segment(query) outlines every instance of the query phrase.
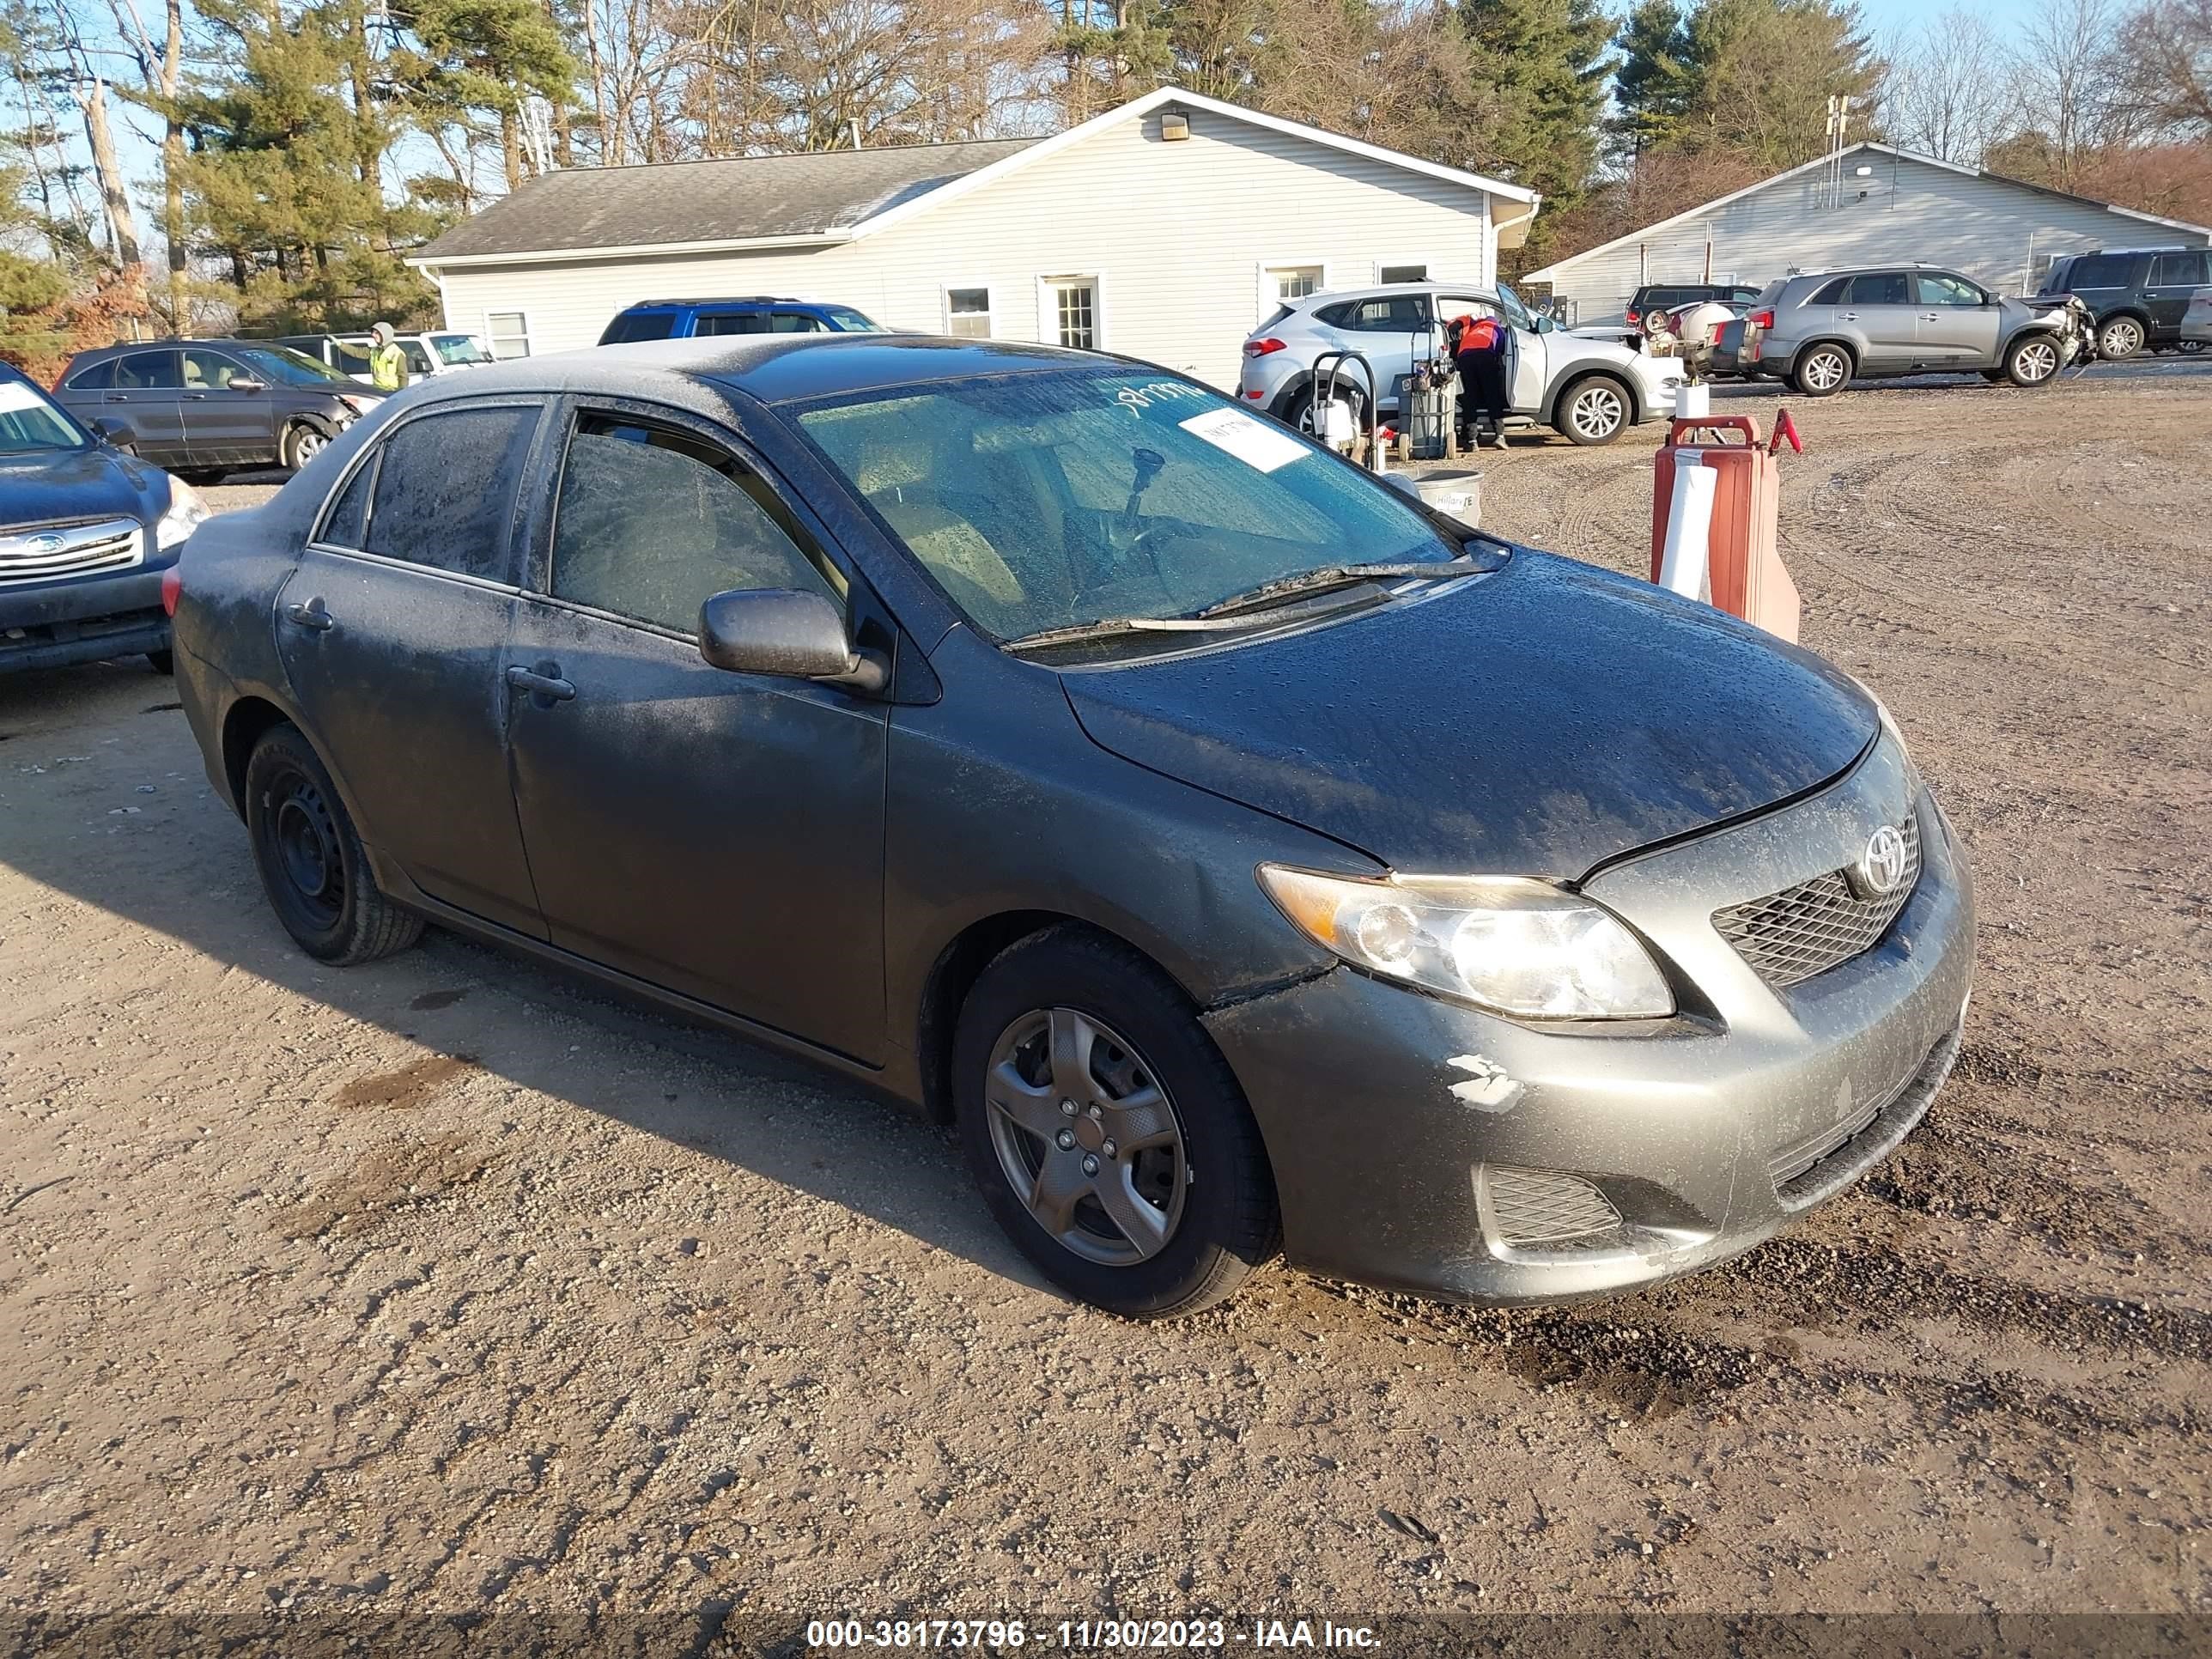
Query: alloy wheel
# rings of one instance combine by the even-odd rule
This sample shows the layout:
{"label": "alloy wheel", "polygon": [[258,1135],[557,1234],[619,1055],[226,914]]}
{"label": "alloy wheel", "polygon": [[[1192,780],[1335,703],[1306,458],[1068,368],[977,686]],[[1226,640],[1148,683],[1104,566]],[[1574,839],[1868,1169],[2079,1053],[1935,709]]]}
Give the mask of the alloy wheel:
{"label": "alloy wheel", "polygon": [[1603,439],[1618,431],[1626,418],[1626,408],[1620,392],[1609,386],[1600,384],[1583,387],[1573,398],[1570,419],[1578,432],[1588,439]]}
{"label": "alloy wheel", "polygon": [[1800,372],[1807,385],[1808,391],[1826,392],[1838,388],[1846,377],[1846,366],[1842,356],[1832,350],[1817,351],[1808,358]]}
{"label": "alloy wheel", "polygon": [[302,428],[295,438],[293,447],[298,467],[302,468],[325,447],[327,441],[322,434],[311,428]]}
{"label": "alloy wheel", "polygon": [[2130,356],[2141,349],[2143,343],[2143,330],[2132,319],[2115,319],[2105,325],[2099,349],[2104,356],[2118,359]]}
{"label": "alloy wheel", "polygon": [[2039,384],[2056,373],[2058,367],[2058,354],[2057,347],[2050,342],[2039,340],[2024,344],[2016,355],[2015,364],[2020,379],[2027,384]]}
{"label": "alloy wheel", "polygon": [[1151,1259],[1167,1247],[1182,1219],[1191,1175],[1182,1123],[1167,1091],[1136,1047],[1103,1022],[1073,1008],[1031,1010],[1010,1024],[994,1044],[983,1088],[992,1145],[1010,1188],[1040,1227],[1072,1254],[1105,1266],[1126,1266]]}

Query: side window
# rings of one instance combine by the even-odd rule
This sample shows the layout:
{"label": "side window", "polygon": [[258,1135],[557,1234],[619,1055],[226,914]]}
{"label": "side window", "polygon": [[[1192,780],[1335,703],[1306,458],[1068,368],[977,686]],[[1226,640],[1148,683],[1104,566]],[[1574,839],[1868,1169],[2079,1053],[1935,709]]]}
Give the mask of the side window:
{"label": "side window", "polygon": [[108,359],[80,372],[64,383],[67,390],[103,390],[113,385],[117,360]]}
{"label": "side window", "polygon": [[1360,331],[1412,333],[1429,326],[1430,311],[1425,295],[1401,295],[1354,302],[1346,327]]}
{"label": "side window", "polygon": [[181,386],[178,354],[172,350],[134,353],[116,361],[114,386],[118,388],[154,390],[175,389]]}
{"label": "side window", "polygon": [[568,445],[556,506],[550,587],[554,597],[686,634],[696,630],[700,606],[711,594],[732,589],[798,589],[819,592],[842,603],[841,587],[801,527],[760,477],[726,451],[690,434],[619,415],[580,416]]}
{"label": "side window", "polygon": [[398,426],[382,442],[364,550],[449,572],[496,581],[513,580],[508,538],[515,490],[540,411],[534,406],[466,407],[429,413]]}
{"label": "side window", "polygon": [[1984,302],[1982,291],[1957,276],[1918,273],[1915,277],[1919,305],[1939,307],[1978,307]]}
{"label": "side window", "polygon": [[754,312],[703,313],[696,317],[693,331],[696,337],[757,334],[768,331],[768,319],[762,313]]}
{"label": "side window", "polygon": [[2066,276],[2067,287],[2075,289],[2122,288],[2130,284],[2134,261],[2130,255],[2100,255],[2083,256],[2075,261]]}
{"label": "side window", "polygon": [[1863,274],[1852,278],[1848,288],[1846,303],[1856,306],[1903,306],[1910,303],[1905,274],[1899,271]]}
{"label": "side window", "polygon": [[414,376],[428,376],[434,372],[429,356],[420,342],[404,341],[399,343],[410,374]]}
{"label": "side window", "polygon": [[[668,338],[672,337],[677,315],[671,311],[623,313],[608,325],[600,343],[604,344],[618,344]],[[699,332],[712,332],[706,325],[707,319],[702,319]]]}
{"label": "side window", "polygon": [[805,313],[778,311],[772,313],[769,323],[769,331],[775,333],[799,333],[824,331],[823,324],[817,319]]}
{"label": "side window", "polygon": [[2204,285],[2208,281],[2206,254],[2199,251],[2160,255],[2154,261],[2149,284],[2155,287]]}
{"label": "side window", "polygon": [[1850,279],[1839,277],[1825,284],[1802,303],[1809,305],[1833,305],[1841,303],[1843,295]]}
{"label": "side window", "polygon": [[381,454],[373,453],[356,470],[326,514],[313,539],[325,545],[352,550],[365,550],[370,503]]}
{"label": "side window", "polygon": [[1734,306],[1747,305],[1756,301],[1759,295],[1759,290],[1746,287],[1735,287],[1726,291],[1725,302]]}
{"label": "side window", "polygon": [[214,351],[195,348],[181,351],[182,382],[189,391],[216,391],[227,389],[233,379],[253,379],[235,360]]}
{"label": "side window", "polygon": [[333,341],[329,349],[330,366],[346,375],[372,374],[372,365],[368,345]]}

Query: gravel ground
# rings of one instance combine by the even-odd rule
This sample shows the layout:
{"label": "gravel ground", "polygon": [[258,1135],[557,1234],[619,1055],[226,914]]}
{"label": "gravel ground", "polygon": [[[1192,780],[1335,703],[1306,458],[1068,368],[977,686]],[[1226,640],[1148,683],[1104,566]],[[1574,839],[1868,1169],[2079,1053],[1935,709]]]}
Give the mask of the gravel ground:
{"label": "gravel ground", "polygon": [[[1881,693],[1974,852],[1985,933],[1964,1061],[1922,1131],[1858,1189],[1731,1267],[1657,1291],[1559,1311],[1478,1313],[1267,1272],[1231,1308],[1167,1328],[1118,1324],[1047,1292],[988,1227],[945,1135],[851,1089],[720,1037],[610,1005],[447,935],[369,969],[325,971],[290,948],[262,902],[239,825],[211,796],[167,681],[120,664],[0,681],[0,1612],[389,1613],[520,1608],[613,1623],[658,1610],[772,1626],[814,1616],[1326,1615],[1643,1608],[2212,1613],[2207,1553],[2212,1049],[2208,888],[2212,365],[2107,369],[2039,395],[1974,384],[1868,389],[1797,409],[1811,453],[1786,461],[1784,548],[1806,599],[1804,635]],[[1650,532],[1650,433],[1602,451],[1528,441],[1485,460],[1494,528],[1601,564],[1638,568]]]}

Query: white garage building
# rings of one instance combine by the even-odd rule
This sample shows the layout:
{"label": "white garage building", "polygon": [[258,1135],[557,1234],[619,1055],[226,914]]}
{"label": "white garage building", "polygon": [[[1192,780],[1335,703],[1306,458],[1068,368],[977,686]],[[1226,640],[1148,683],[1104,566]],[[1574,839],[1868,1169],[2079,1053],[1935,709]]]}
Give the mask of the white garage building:
{"label": "white garage building", "polygon": [[1792,272],[1915,261],[1950,267],[1999,292],[2034,293],[2055,257],[2104,247],[2201,246],[2212,242],[2212,231],[1868,142],[1847,149],[1838,165],[1823,158],[1529,273],[1523,282],[1571,303],[1572,321],[1587,325],[1619,321],[1635,291],[1644,284],[1739,283],[1758,287]]}
{"label": "white garage building", "polygon": [[1132,355],[1233,386],[1243,337],[1284,297],[1384,280],[1494,281],[1498,250],[1520,246],[1539,205],[1535,192],[1169,87],[1052,137],[558,172],[534,180],[427,246],[410,260],[438,282],[448,327],[481,334],[502,357],[591,346],[616,313],[638,301],[774,295],[842,302],[893,328],[1092,347]]}

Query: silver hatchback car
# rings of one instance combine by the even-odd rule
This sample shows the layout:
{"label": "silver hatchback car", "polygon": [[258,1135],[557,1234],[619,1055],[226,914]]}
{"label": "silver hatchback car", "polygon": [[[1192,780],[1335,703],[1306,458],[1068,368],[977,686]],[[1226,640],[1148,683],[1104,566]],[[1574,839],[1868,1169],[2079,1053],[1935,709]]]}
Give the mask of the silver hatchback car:
{"label": "silver hatchback car", "polygon": [[2028,389],[2048,385],[2075,353],[2063,307],[2034,305],[1995,294],[1957,272],[1925,265],[1802,273],[1771,283],[1740,321],[1726,325],[1717,343],[1713,367],[1722,372],[1782,378],[1808,397],[1832,396],[1856,379],[1972,371]]}

